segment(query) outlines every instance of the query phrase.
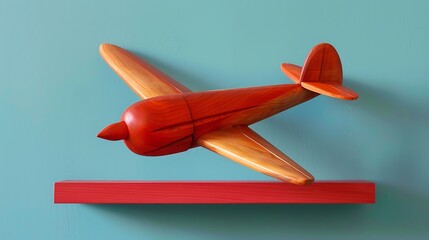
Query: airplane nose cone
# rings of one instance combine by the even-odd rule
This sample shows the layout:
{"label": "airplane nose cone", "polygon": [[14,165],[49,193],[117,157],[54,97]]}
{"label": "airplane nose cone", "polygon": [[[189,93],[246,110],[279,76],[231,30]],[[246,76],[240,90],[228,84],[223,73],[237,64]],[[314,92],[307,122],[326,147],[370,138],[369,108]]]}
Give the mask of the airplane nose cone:
{"label": "airplane nose cone", "polygon": [[108,140],[114,141],[119,140],[123,140],[127,138],[128,136],[128,128],[125,122],[123,121],[119,121],[121,122],[114,123],[106,127],[101,131],[98,133],[97,137],[102,138]]}

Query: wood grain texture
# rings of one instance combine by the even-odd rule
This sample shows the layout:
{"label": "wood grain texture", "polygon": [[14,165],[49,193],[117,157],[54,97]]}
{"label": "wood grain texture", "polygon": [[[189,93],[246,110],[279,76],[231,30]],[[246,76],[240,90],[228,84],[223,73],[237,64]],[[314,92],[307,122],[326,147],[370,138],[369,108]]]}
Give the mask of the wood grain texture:
{"label": "wood grain texture", "polygon": [[101,44],[99,50],[101,55],[109,65],[127,84],[139,96],[144,99],[159,96],[178,93],[191,92],[189,89],[173,79],[144,60],[126,50],[111,44]]}
{"label": "wood grain texture", "polygon": [[267,118],[285,110],[307,101],[319,95],[303,88],[297,84],[284,84],[278,85],[232,89],[211,91],[187,93],[183,94],[189,107],[194,123],[194,139],[197,140],[202,136],[208,133],[233,126],[247,126]]}
{"label": "wood grain texture", "polygon": [[281,65],[281,69],[284,74],[289,77],[292,81],[296,83],[300,83],[300,78],[302,70],[303,69],[299,66],[292,64],[288,63],[284,63]]}
{"label": "wood grain texture", "polygon": [[301,82],[329,82],[339,84],[341,84],[343,79],[342,66],[341,61],[337,52],[333,46],[327,43],[319,44],[312,48],[304,63],[302,70],[301,78]]}
{"label": "wood grain texture", "polygon": [[248,127],[243,126],[239,127],[233,127],[219,131],[216,131],[205,135],[198,140],[198,144],[219,154],[235,161],[238,163],[257,171],[282,181],[303,185],[313,183],[314,179],[312,175],[267,141]]}
{"label": "wood grain texture", "polygon": [[311,185],[296,185],[279,182],[173,182],[166,181],[162,182],[139,181],[61,181],[54,184],[54,203],[75,203],[98,204],[284,204],[288,203],[323,204],[370,204],[375,203],[375,183],[366,181],[317,181]]}
{"label": "wood grain texture", "polygon": [[147,156],[157,156],[178,153],[193,147],[202,146],[248,167],[280,180],[298,184],[311,184],[314,180],[313,176],[283,153],[247,127],[248,126],[285,110],[307,101],[321,94],[348,100],[357,99],[357,94],[341,85],[342,81],[342,66],[338,54],[333,46],[324,42],[314,47],[310,52],[302,68],[296,65],[286,63],[281,65],[283,72],[291,78],[297,84],[289,84],[197,92],[193,92],[135,55],[117,46],[106,44],[100,45],[100,53],[106,61],[118,74],[143,100],[130,106],[123,114],[119,123],[112,124],[103,130],[98,136],[110,140],[123,140],[129,149],[135,153]]}
{"label": "wood grain texture", "polygon": [[129,107],[122,115],[121,120],[127,124],[129,135],[124,141],[128,148],[137,154],[149,156],[158,156],[176,153],[188,150],[192,146],[194,129],[191,113],[185,100],[181,94],[173,94],[152,98],[138,102]]}
{"label": "wood grain texture", "polygon": [[311,91],[315,92],[328,96],[344,100],[355,100],[358,98],[358,94],[351,90],[339,84],[335,84],[318,82],[302,82],[301,85],[305,88]]}
{"label": "wood grain texture", "polygon": [[313,92],[335,98],[346,100],[354,100],[358,98],[358,94],[352,90],[342,86],[343,78],[342,66],[340,58],[337,52],[333,46],[327,43],[323,43],[315,46],[310,52],[305,61],[300,78],[300,82],[302,87]]}

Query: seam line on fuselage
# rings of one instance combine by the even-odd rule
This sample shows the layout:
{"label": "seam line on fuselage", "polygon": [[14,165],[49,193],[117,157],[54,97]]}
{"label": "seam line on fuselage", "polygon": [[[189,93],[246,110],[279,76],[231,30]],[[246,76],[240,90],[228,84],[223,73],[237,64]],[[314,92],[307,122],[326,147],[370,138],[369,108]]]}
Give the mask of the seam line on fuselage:
{"label": "seam line on fuselage", "polygon": [[192,135],[188,135],[179,139],[175,140],[175,141],[170,143],[166,145],[150,151],[143,153],[146,155],[157,151],[161,149],[166,148],[179,142],[189,137],[189,136],[193,136],[193,133]]}
{"label": "seam line on fuselage", "polygon": [[195,131],[196,129],[193,114],[192,116],[192,112],[189,104],[185,96],[185,94],[181,94],[181,96],[184,100],[188,108],[188,111],[191,118],[191,122],[193,127],[192,136],[192,142],[190,148],[195,145],[196,141],[195,136]]}

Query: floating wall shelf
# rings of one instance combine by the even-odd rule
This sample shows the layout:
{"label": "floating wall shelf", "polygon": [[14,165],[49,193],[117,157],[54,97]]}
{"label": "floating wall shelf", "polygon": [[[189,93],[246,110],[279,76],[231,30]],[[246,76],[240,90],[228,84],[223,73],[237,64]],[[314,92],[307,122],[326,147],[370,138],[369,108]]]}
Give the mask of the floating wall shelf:
{"label": "floating wall shelf", "polygon": [[253,182],[239,181],[235,182],[217,181],[112,181],[61,181],[54,184],[54,203],[111,204],[280,204],[293,203],[316,204],[375,204],[375,183],[367,181],[317,181],[310,185],[297,185],[281,182]]}

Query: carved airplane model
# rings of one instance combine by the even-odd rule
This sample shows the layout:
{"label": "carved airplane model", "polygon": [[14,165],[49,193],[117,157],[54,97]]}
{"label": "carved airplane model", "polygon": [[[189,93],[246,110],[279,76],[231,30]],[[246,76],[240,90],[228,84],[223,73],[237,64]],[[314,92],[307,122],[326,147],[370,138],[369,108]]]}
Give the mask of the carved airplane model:
{"label": "carved airplane model", "polygon": [[315,180],[312,175],[283,153],[247,126],[311,99],[321,94],[345,100],[353,100],[359,98],[356,93],[342,86],[343,75],[341,61],[335,48],[331,44],[323,43],[314,47],[309,54],[302,68],[293,64],[285,63],[281,65],[282,71],[296,84],[289,84],[198,92],[193,92],[137,56],[117,46],[106,44],[100,46],[100,54],[113,69],[143,100],[131,105],[123,114],[120,121],[104,128],[97,136],[109,140],[123,140],[129,149],[138,155],[157,156],[182,152],[194,147],[201,146],[255,170],[280,180],[298,184],[310,184]]}

